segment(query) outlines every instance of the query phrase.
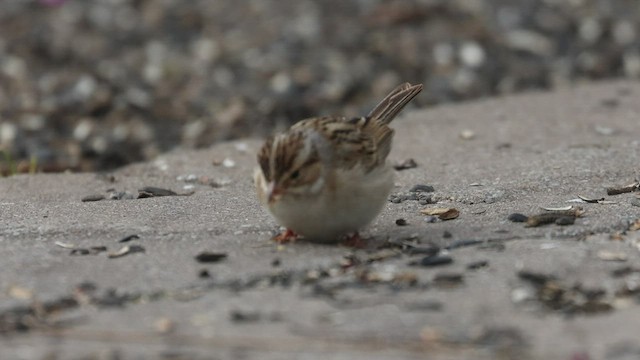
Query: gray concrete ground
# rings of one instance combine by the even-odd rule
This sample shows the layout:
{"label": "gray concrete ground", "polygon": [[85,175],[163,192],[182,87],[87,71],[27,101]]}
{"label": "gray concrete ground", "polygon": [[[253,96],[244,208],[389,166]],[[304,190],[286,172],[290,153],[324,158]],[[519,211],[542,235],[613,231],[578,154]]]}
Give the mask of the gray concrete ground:
{"label": "gray concrete ground", "polygon": [[[393,194],[402,197],[416,184],[433,185],[432,205],[409,199],[399,203],[389,202],[380,217],[364,232],[370,239],[366,250],[306,243],[278,245],[269,240],[279,227],[257,204],[251,179],[259,140],[234,141],[196,152],[176,151],[149,163],[132,165],[109,174],[54,174],[22,175],[0,179],[0,359],[572,359],[640,359],[640,233],[633,224],[640,216],[635,193],[607,196],[605,187],[633,183],[640,171],[640,83],[614,82],[586,85],[550,93],[536,93],[407,112],[392,124],[397,132],[391,162],[414,158],[419,166],[398,172]],[[529,227],[507,220],[511,213],[537,214],[541,207],[561,207],[569,205],[581,206],[585,212],[573,225]],[[116,190],[135,194],[143,186],[155,186],[193,195],[81,202],[84,196]],[[421,208],[454,207],[460,211],[460,217],[445,222],[419,213]],[[438,266],[412,266],[427,256],[415,251],[441,247],[440,256],[454,261]],[[216,263],[200,263],[193,258],[204,250],[228,255]],[[114,258],[107,255],[126,245],[142,246],[145,251]],[[606,199],[604,203],[569,203],[578,196]],[[72,250],[59,245],[88,249],[90,254],[71,255]],[[124,244],[117,241],[134,233],[140,237]],[[195,183],[185,180],[190,174],[200,178]],[[398,218],[406,219],[407,226],[395,225]]]}

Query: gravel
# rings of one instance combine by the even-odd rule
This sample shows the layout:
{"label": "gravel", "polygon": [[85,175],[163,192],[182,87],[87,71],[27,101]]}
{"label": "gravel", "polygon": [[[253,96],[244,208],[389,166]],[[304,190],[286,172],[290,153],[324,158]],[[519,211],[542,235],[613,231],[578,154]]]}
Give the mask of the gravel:
{"label": "gravel", "polygon": [[640,44],[637,32],[640,9],[638,2],[522,0],[471,1],[465,0],[362,1],[329,0],[325,1],[150,1],[6,0],[0,2],[0,146],[0,172],[4,174],[29,171],[106,170],[150,158],[176,147],[205,147],[222,140],[248,136],[262,136],[308,116],[334,113],[360,115],[400,81],[424,82],[426,90],[413,103],[420,106],[527,90],[557,87],[592,79],[640,76]]}

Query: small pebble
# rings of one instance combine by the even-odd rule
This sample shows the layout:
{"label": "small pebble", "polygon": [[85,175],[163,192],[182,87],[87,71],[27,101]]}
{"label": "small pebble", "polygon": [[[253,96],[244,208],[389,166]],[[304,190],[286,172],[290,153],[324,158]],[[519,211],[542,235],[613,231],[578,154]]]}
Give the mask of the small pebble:
{"label": "small pebble", "polygon": [[158,197],[167,196],[174,196],[178,194],[172,191],[172,190],[161,188],[151,186],[147,186],[137,191],[139,192],[138,198]]}
{"label": "small pebble", "polygon": [[433,186],[429,185],[417,184],[418,185],[414,185],[410,190],[410,192],[433,192],[435,191]]}
{"label": "small pebble", "polygon": [[407,225],[407,221],[405,219],[401,218],[400,218],[396,220],[395,223],[398,226],[403,226]]}
{"label": "small pebble", "polygon": [[415,168],[418,166],[415,160],[411,158],[409,158],[393,166],[395,170],[400,171]]}
{"label": "small pebble", "polygon": [[418,265],[428,267],[447,265],[452,263],[453,262],[453,258],[449,256],[445,255],[432,255],[434,256],[429,256],[425,257],[414,265]]}
{"label": "small pebble", "polygon": [[464,275],[457,273],[440,273],[436,274],[433,280],[434,285],[440,287],[451,287],[459,285],[464,281]]}
{"label": "small pebble", "polygon": [[215,263],[220,261],[226,258],[228,254],[224,253],[206,252],[201,252],[201,253],[195,256],[196,261],[200,262],[201,263]]}
{"label": "small pebble", "polygon": [[475,261],[468,264],[467,265],[467,269],[472,270],[476,270],[481,268],[486,267],[489,265],[488,261],[484,260],[478,260],[480,261]]}

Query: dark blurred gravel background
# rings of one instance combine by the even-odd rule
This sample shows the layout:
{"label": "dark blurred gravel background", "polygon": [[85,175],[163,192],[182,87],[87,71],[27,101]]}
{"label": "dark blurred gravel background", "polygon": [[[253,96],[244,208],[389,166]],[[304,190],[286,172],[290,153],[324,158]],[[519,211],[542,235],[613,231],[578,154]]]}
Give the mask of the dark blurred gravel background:
{"label": "dark blurred gravel background", "polygon": [[638,39],[640,0],[388,0],[211,0],[0,0],[0,152],[0,171],[6,175],[14,164],[22,171],[36,164],[40,171],[104,170],[152,157],[173,147],[203,147],[222,140],[244,136],[262,136],[307,116],[336,113],[355,115],[364,111],[401,81],[423,82],[427,90],[414,102],[420,106],[525,90],[565,86],[577,81],[615,77],[640,77],[640,43]]}

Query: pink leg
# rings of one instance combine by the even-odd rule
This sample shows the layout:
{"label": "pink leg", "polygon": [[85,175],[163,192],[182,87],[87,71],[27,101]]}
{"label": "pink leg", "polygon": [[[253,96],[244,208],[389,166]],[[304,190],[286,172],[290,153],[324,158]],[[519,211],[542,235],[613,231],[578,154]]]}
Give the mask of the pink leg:
{"label": "pink leg", "polygon": [[347,236],[346,239],[341,243],[345,246],[359,249],[363,249],[367,247],[367,244],[365,240],[361,238],[358,232],[356,232],[352,234]]}
{"label": "pink leg", "polygon": [[289,242],[293,242],[298,238],[298,234],[297,234],[293,231],[287,228],[284,232],[274,237],[273,240],[278,243],[281,244]]}

